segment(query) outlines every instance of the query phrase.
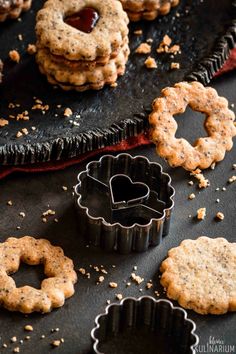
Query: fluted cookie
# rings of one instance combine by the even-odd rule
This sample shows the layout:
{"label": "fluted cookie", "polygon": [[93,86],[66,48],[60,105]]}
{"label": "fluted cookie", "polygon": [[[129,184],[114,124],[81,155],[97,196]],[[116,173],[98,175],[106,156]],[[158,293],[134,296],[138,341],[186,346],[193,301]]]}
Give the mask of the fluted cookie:
{"label": "fluted cookie", "polygon": [[178,5],[180,0],[120,0],[122,4],[124,9],[127,13],[131,21],[138,21],[142,19],[147,20],[153,20],[159,16],[160,15],[165,15],[169,13],[172,7],[176,6]]}
{"label": "fluted cookie", "polygon": [[18,18],[22,12],[24,12],[30,9],[32,1],[33,0],[0,0],[0,22],[2,22],[9,18],[14,19]]}
{"label": "fluted cookie", "polygon": [[223,314],[229,311],[236,311],[236,243],[229,243],[225,238],[216,238],[214,239],[202,236],[195,240],[184,240],[178,247],[171,249],[168,253],[168,258],[162,262],[160,269],[162,273],[161,279],[161,283],[166,290],[167,296],[171,299],[177,300],[181,306],[187,309],[191,309],[201,314]]}
{"label": "fluted cookie", "polygon": [[106,84],[112,84],[116,81],[118,76],[124,74],[125,68],[129,53],[128,42],[128,18],[119,1],[115,0],[67,0],[63,1],[57,0],[47,0],[43,9],[38,12],[37,17],[36,29],[37,39],[37,53],[36,58],[41,72],[46,75],[49,82],[58,85],[66,90],[71,89],[82,91],[89,89],[100,89]]}
{"label": "fluted cookie", "polygon": [[[226,151],[231,150],[233,145],[233,138],[236,134],[236,126],[234,125],[235,115],[228,107],[228,101],[223,97],[218,96],[216,90],[210,87],[204,87],[200,82],[181,82],[174,85],[174,87],[168,87],[162,90],[162,96],[153,101],[153,110],[149,117],[149,121],[152,127],[151,137],[155,144],[157,152],[161,157],[165,158],[172,167],[182,166],[184,168],[191,171],[197,168],[204,169],[209,167],[214,163],[223,160]],[[175,136],[178,126],[176,121],[174,115],[183,113],[189,105],[192,110],[205,113],[206,117],[204,126],[209,137],[199,137],[192,146],[185,138],[177,138]]]}
{"label": "fluted cookie", "polygon": [[[7,309],[11,311],[19,311],[23,313],[31,313],[35,311],[45,313],[49,312],[54,308],[63,306],[66,298],[71,297],[74,293],[74,285],[77,280],[77,276],[74,270],[73,261],[65,256],[63,250],[59,247],[52,246],[49,241],[42,239],[36,239],[32,237],[26,236],[21,238],[8,238],[4,243],[0,243],[0,304]],[[16,287],[15,280],[9,275],[18,271],[21,261],[30,265],[44,264],[44,272],[47,278],[42,281],[40,289],[36,289],[30,286]]]}

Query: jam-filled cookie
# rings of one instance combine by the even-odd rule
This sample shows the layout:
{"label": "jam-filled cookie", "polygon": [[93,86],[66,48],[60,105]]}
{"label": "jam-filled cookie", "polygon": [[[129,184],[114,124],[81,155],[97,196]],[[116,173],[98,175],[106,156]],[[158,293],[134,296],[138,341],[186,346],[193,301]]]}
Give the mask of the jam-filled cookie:
{"label": "jam-filled cookie", "polygon": [[122,4],[124,9],[127,13],[131,21],[138,21],[142,19],[147,20],[153,20],[160,15],[165,15],[169,13],[172,7],[176,6],[178,5],[180,0],[120,0]]}
{"label": "jam-filled cookie", "polygon": [[31,6],[32,0],[0,0],[0,22],[2,22],[9,18],[14,19],[18,18],[22,12],[29,10]]}
{"label": "jam-filled cookie", "polygon": [[37,37],[37,53],[36,58],[40,71],[47,76],[48,81],[53,84],[56,84],[65,90],[69,90],[74,89],[78,91],[83,91],[89,89],[100,89],[106,84],[114,84],[118,76],[124,74],[125,70],[125,66],[129,56],[128,35],[128,17],[122,8],[121,3],[116,0],[64,0],[63,2],[59,0],[47,0],[42,10],[37,13],[36,33]]}

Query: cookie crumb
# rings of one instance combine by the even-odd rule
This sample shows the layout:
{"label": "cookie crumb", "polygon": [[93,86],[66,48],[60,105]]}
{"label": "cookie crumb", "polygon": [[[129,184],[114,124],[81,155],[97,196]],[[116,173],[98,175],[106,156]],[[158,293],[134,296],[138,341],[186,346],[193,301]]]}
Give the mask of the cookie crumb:
{"label": "cookie crumb", "polygon": [[27,128],[23,128],[21,131],[24,135],[28,135],[28,129]]}
{"label": "cookie crumb", "polygon": [[9,124],[9,121],[5,119],[1,118],[0,119],[0,127],[3,127]]}
{"label": "cookie crumb", "polygon": [[109,287],[113,288],[117,288],[118,284],[114,282],[110,282],[109,285]]}
{"label": "cookie crumb", "polygon": [[152,288],[153,286],[154,285],[150,282],[147,282],[146,287],[148,289]]}
{"label": "cookie crumb", "polygon": [[193,186],[194,182],[192,180],[187,183],[191,186]]}
{"label": "cookie crumb", "polygon": [[22,34],[18,34],[18,40],[21,41],[23,40],[23,35]]}
{"label": "cookie crumb", "polygon": [[33,331],[33,327],[30,325],[26,325],[24,328],[25,331]]}
{"label": "cookie crumb", "polygon": [[17,138],[19,138],[23,136],[23,135],[19,130],[16,135]]}
{"label": "cookie crumb", "polygon": [[32,55],[36,54],[37,50],[36,45],[34,44],[28,44],[27,49],[27,53],[31,55]]}
{"label": "cookie crumb", "polygon": [[24,212],[20,212],[19,215],[20,216],[23,218],[25,218],[26,214]]}
{"label": "cookie crumb", "polygon": [[173,70],[179,70],[180,68],[180,63],[176,62],[172,62],[170,66],[170,69]]}
{"label": "cookie crumb", "polygon": [[144,281],[144,278],[142,278],[134,273],[131,274],[131,279],[139,285],[140,284]]}
{"label": "cookie crumb", "polygon": [[153,58],[149,56],[145,61],[144,63],[147,68],[149,69],[153,69],[157,68],[157,64],[154,58]]}
{"label": "cookie crumb", "polygon": [[123,299],[123,295],[121,294],[116,294],[116,299],[120,301],[121,300]]}
{"label": "cookie crumb", "polygon": [[151,51],[151,46],[149,44],[145,43],[141,43],[135,51],[135,53],[140,54],[149,54]]}
{"label": "cookie crumb", "polygon": [[236,181],[236,175],[234,175],[228,179],[228,183],[232,183]]}
{"label": "cookie crumb", "polygon": [[64,116],[67,117],[73,116],[72,115],[73,113],[71,109],[70,108],[66,108],[64,112]]}
{"label": "cookie crumb", "polygon": [[41,335],[41,337],[39,338],[44,339],[45,337],[45,335]]}
{"label": "cookie crumb", "polygon": [[11,200],[10,199],[7,203],[7,205],[12,206],[13,204]]}
{"label": "cookie crumb", "polygon": [[189,201],[190,200],[196,199],[194,198],[196,197],[194,193],[191,193],[188,197]]}
{"label": "cookie crumb", "polygon": [[218,212],[216,215],[216,219],[220,220],[220,221],[224,220],[224,214],[222,212]]}
{"label": "cookie crumb", "polygon": [[236,164],[233,164],[232,166],[233,170],[236,170]]}
{"label": "cookie crumb", "polygon": [[119,83],[115,82],[111,84],[110,87],[115,88],[119,85],[117,84]]}
{"label": "cookie crumb", "polygon": [[47,211],[43,212],[42,216],[44,217],[49,216],[55,215],[57,213],[53,210],[49,209]]}
{"label": "cookie crumb", "polygon": [[61,345],[61,341],[59,340],[55,340],[50,344],[54,347],[59,347]]}
{"label": "cookie crumb", "polygon": [[86,274],[86,270],[84,268],[80,268],[79,271],[82,275],[85,275]]}
{"label": "cookie crumb", "polygon": [[105,279],[104,276],[100,276],[98,279],[98,283],[102,283]]}
{"label": "cookie crumb", "polygon": [[206,215],[206,208],[199,208],[197,211],[197,219],[200,220],[204,220]]}
{"label": "cookie crumb", "polygon": [[9,52],[9,56],[11,60],[17,63],[19,63],[19,62],[21,58],[19,52],[16,50],[12,50]]}
{"label": "cookie crumb", "polygon": [[14,354],[15,353],[19,353],[20,352],[20,348],[18,347],[17,347],[13,349]]}
{"label": "cookie crumb", "polygon": [[112,302],[110,300],[106,300],[106,304],[110,305],[109,304]]}
{"label": "cookie crumb", "polygon": [[65,191],[69,190],[68,189],[68,187],[64,186],[62,186],[62,189]]}
{"label": "cookie crumb", "polygon": [[139,30],[135,30],[133,33],[138,36],[141,36],[143,33],[142,29],[137,29]]}
{"label": "cookie crumb", "polygon": [[211,164],[210,168],[213,170],[215,169],[216,163],[215,162]]}
{"label": "cookie crumb", "polygon": [[196,170],[190,173],[190,175],[195,177],[199,182],[198,186],[199,186],[200,189],[205,188],[206,188],[211,185],[210,184],[209,180],[205,178],[201,170],[199,169]]}
{"label": "cookie crumb", "polygon": [[17,337],[15,336],[11,338],[11,342],[13,343],[17,342]]}

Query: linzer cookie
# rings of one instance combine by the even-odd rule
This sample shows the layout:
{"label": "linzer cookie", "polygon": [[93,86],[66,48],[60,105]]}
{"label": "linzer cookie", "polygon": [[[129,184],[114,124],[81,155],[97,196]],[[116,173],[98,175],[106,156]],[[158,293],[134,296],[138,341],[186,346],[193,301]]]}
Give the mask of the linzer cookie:
{"label": "linzer cookie", "polygon": [[223,314],[229,311],[236,311],[236,243],[229,243],[225,238],[216,238],[214,239],[202,236],[195,240],[184,240],[178,247],[171,249],[168,253],[168,258],[163,261],[160,269],[162,273],[161,282],[167,292],[168,297],[178,301],[180,305],[187,309],[192,309],[198,313],[203,314]]}
{"label": "linzer cookie", "polygon": [[18,18],[22,12],[26,11],[30,9],[32,0],[0,0],[0,22],[2,22],[9,18],[14,19]]}
{"label": "linzer cookie", "polygon": [[142,19],[147,20],[153,20],[160,15],[165,15],[169,13],[172,7],[176,6],[179,4],[179,0],[120,0],[122,4],[124,9],[127,13],[131,21],[138,21]]}
{"label": "linzer cookie", "polygon": [[[62,307],[66,299],[74,294],[74,284],[77,280],[77,276],[71,259],[67,258],[64,254],[63,250],[59,247],[52,246],[49,241],[42,239],[36,239],[32,237],[26,236],[18,239],[12,237],[7,239],[4,243],[0,243],[0,304],[7,309],[11,311],[19,311],[23,313],[30,313],[36,311],[44,313],[50,312],[53,308]],[[42,281],[40,290],[29,286],[17,287],[13,278],[9,275],[18,271],[21,261],[30,265],[34,265],[43,264],[45,274],[47,278]]]}
{"label": "linzer cookie", "polygon": [[[149,121],[152,127],[151,136],[156,145],[157,152],[161,157],[165,158],[172,167],[182,166],[184,168],[191,171],[197,168],[204,169],[209,168],[212,164],[224,159],[225,152],[231,150],[233,145],[233,138],[236,134],[236,127],[234,123],[235,117],[234,112],[228,108],[228,101],[223,97],[219,97],[215,89],[208,87],[204,87],[200,82],[179,82],[173,87],[169,87],[162,90],[162,97],[157,98],[153,103],[153,110],[149,117]],[[205,113],[206,117],[204,127],[209,137],[199,137],[192,146],[185,138],[177,138],[175,136],[178,126],[176,121],[174,115],[183,113],[186,109],[188,105],[192,110]]]}
{"label": "linzer cookie", "polygon": [[128,18],[119,1],[115,0],[67,0],[63,1],[55,0],[48,0],[45,4],[43,9],[38,12],[37,17],[36,29],[37,39],[37,53],[36,58],[41,72],[46,75],[49,83],[56,84],[65,90],[74,89],[78,91],[83,91],[89,89],[100,89],[106,84],[114,84],[119,76],[124,74],[125,70],[125,66],[129,56],[128,35]]}

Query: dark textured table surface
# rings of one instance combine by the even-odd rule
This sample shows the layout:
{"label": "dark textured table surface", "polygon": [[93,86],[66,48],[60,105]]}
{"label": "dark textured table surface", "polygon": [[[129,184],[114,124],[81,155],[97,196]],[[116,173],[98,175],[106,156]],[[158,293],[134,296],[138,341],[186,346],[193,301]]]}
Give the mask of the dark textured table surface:
{"label": "dark textured table surface", "polygon": [[[181,169],[171,169],[156,155],[154,146],[144,147],[134,149],[130,152],[133,156],[140,154],[146,156],[152,161],[161,162],[165,171],[171,174],[176,191],[175,206],[170,233],[159,247],[150,249],[147,253],[126,255],[115,254],[104,254],[100,249],[88,248],[85,241],[81,238],[77,225],[72,196],[72,186],[76,184],[76,175],[85,167],[85,163],[71,167],[63,171],[38,174],[16,174],[0,181],[0,240],[4,241],[8,236],[17,236],[30,235],[38,237],[44,237],[63,248],[66,254],[73,259],[77,270],[82,267],[92,274],[90,280],[79,274],[75,295],[65,303],[63,307],[46,315],[35,314],[27,316],[17,313],[11,313],[2,309],[0,311],[0,353],[10,353],[27,334],[24,330],[24,325],[29,324],[33,325],[34,331],[30,334],[31,340],[24,340],[24,345],[19,345],[22,353],[44,354],[51,351],[50,342],[58,338],[64,338],[65,342],[58,348],[53,350],[58,353],[82,354],[89,353],[91,349],[90,332],[94,325],[94,320],[97,314],[105,310],[106,300],[117,301],[114,294],[121,293],[125,296],[133,296],[138,297],[145,294],[154,295],[154,290],[160,291],[160,297],[164,297],[163,292],[159,284],[158,271],[161,262],[166,256],[169,249],[178,245],[185,237],[194,239],[201,235],[206,235],[211,237],[222,236],[231,241],[235,241],[236,229],[236,183],[228,184],[228,178],[236,173],[232,170],[232,166],[236,161],[236,142],[233,150],[226,154],[224,161],[218,164],[214,170],[205,171],[205,176],[210,179],[211,186],[204,190],[199,190],[196,184],[192,186],[187,185],[190,179],[189,174]],[[189,317],[195,321],[201,345],[207,345],[210,337],[223,341],[225,345],[233,345],[236,353],[236,339],[235,335],[236,321],[236,314],[228,314],[221,316],[202,316],[188,310]],[[184,115],[177,117],[179,125],[178,136],[185,136],[191,141],[203,134],[202,121],[202,115],[188,112]],[[212,85],[232,103],[236,104],[236,82],[235,71],[213,81]],[[39,285],[39,280],[43,279],[42,268],[25,266],[14,277],[18,285],[28,284]],[[137,274],[145,278],[144,282],[138,286],[132,283],[130,287],[125,286],[135,265]],[[95,285],[100,273],[89,267],[103,265],[108,272],[102,285]],[[59,222],[55,224],[53,216],[49,217],[47,223],[42,223],[42,213],[49,209],[55,210]],[[199,222],[194,218],[199,207],[206,207],[207,211],[206,220]],[[225,213],[225,219],[218,223],[214,218],[218,211]],[[149,279],[153,279],[154,289],[145,290],[145,284]],[[118,283],[118,289],[110,289],[108,285],[111,280]],[[197,198],[190,202],[187,196],[194,191]],[[10,344],[10,340],[14,335],[19,342]],[[57,326],[61,331],[51,333]],[[19,215],[20,211],[25,213],[24,219]],[[6,205],[9,200],[14,204],[11,206]],[[9,348],[2,348],[3,343],[7,344]],[[61,186],[67,186],[68,190],[64,191]],[[39,339],[43,333],[46,339]],[[227,187],[224,192],[221,187]],[[220,203],[215,202],[219,197]]]}

